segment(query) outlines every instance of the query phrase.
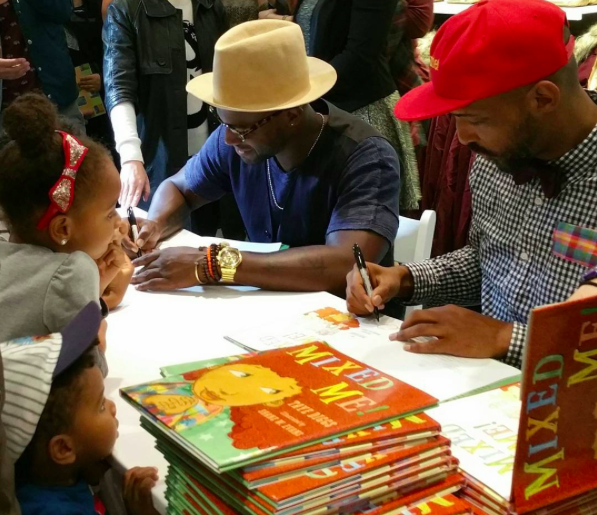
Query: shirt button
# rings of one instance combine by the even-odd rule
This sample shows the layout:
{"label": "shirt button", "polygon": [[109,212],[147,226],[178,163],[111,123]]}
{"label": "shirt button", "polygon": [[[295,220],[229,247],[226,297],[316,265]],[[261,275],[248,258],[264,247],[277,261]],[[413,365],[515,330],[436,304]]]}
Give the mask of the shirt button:
{"label": "shirt button", "polygon": [[520,255],[520,257],[521,261],[525,262],[529,261],[530,257],[528,253],[526,252],[522,252]]}
{"label": "shirt button", "polygon": [[33,41],[32,43],[32,40],[28,39],[27,42],[29,45],[32,45]]}
{"label": "shirt button", "polygon": [[534,204],[537,206],[542,206],[543,204],[543,199],[540,197],[536,197],[534,200]]}
{"label": "shirt button", "polygon": [[47,95],[50,100],[52,97],[52,96],[53,95],[49,94]]}
{"label": "shirt button", "polygon": [[40,67],[38,67],[38,71],[40,71],[41,73],[42,69],[41,67]]}

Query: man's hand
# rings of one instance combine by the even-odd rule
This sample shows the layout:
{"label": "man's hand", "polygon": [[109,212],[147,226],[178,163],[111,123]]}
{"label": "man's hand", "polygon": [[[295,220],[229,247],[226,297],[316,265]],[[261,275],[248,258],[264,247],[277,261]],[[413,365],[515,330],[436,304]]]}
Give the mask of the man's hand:
{"label": "man's hand", "polygon": [[128,161],[122,165],[120,175],[122,187],[119,200],[120,205],[125,208],[137,206],[142,196],[144,201],[149,200],[150,190],[150,183],[144,165],[141,161]]}
{"label": "man's hand", "polygon": [[189,247],[176,247],[157,251],[143,256],[133,261],[135,267],[143,266],[144,268],[133,277],[131,283],[135,285],[138,290],[145,291],[167,291],[195,286],[198,284],[195,274],[196,267],[195,262],[204,255],[204,251]]}
{"label": "man's hand", "polygon": [[347,276],[347,286],[346,293],[347,305],[349,312],[364,316],[372,314],[375,308],[383,309],[386,302],[395,297],[400,297],[406,299],[412,297],[413,285],[413,279],[408,268],[402,266],[384,267],[371,263],[367,263],[370,278],[373,291],[371,298],[367,294],[360,273],[356,265]]}
{"label": "man's hand", "polygon": [[98,92],[101,90],[102,82],[101,75],[96,73],[97,74],[92,74],[87,76],[81,77],[79,83],[79,87],[84,90],[91,92]]}
{"label": "man's hand", "polygon": [[156,249],[161,237],[162,231],[156,222],[138,217],[137,221],[139,232],[139,236],[136,242],[131,241],[129,233],[128,232],[123,241],[123,246],[131,258],[136,258],[138,250],[140,249],[144,252],[150,252]]}
{"label": "man's hand", "polygon": [[126,507],[128,515],[157,515],[158,513],[153,506],[151,491],[155,486],[158,479],[157,469],[153,467],[134,467],[126,472],[124,476],[123,493],[123,497]]}
{"label": "man's hand", "polygon": [[0,59],[0,80],[13,80],[18,79],[24,76],[30,69],[30,63],[26,59],[22,58],[16,59]]}
{"label": "man's hand", "polygon": [[[389,338],[393,340],[406,342],[405,350],[416,353],[429,354],[443,354],[473,358],[500,358],[507,354],[512,336],[513,325],[485,316],[464,308],[450,305],[443,307],[416,311],[403,323],[400,331]],[[414,342],[410,340],[421,337],[431,337],[437,339],[426,342]]]}

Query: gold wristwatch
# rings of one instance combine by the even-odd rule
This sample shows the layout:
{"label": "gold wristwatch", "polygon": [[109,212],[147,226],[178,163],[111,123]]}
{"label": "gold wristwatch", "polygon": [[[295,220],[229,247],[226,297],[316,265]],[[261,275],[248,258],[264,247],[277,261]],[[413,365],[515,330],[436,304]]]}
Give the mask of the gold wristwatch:
{"label": "gold wristwatch", "polygon": [[239,250],[231,247],[227,242],[223,242],[217,255],[217,261],[221,271],[222,282],[229,283],[234,283],[234,280],[237,269],[242,262],[242,256]]}

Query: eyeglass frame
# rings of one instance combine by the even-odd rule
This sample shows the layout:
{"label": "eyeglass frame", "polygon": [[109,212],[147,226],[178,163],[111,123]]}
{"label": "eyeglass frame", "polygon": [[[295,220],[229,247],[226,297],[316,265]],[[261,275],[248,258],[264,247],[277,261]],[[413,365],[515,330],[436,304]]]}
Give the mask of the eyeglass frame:
{"label": "eyeglass frame", "polygon": [[209,106],[209,111],[216,119],[219,123],[229,130],[235,135],[240,138],[243,143],[246,141],[246,137],[250,134],[256,131],[261,128],[267,124],[273,119],[282,113],[284,111],[277,111],[268,116],[265,117],[249,127],[248,129],[240,131],[236,128],[222,121],[217,112],[217,109],[213,106]]}

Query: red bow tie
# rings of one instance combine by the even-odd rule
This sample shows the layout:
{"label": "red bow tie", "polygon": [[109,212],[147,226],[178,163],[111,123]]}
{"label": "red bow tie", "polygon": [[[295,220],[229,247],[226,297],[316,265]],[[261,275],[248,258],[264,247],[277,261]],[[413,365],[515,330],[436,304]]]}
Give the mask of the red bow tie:
{"label": "red bow tie", "polygon": [[551,199],[558,195],[561,189],[561,176],[557,167],[537,159],[532,161],[527,165],[517,169],[512,175],[516,185],[526,184],[536,178],[540,179],[542,190],[546,198]]}

